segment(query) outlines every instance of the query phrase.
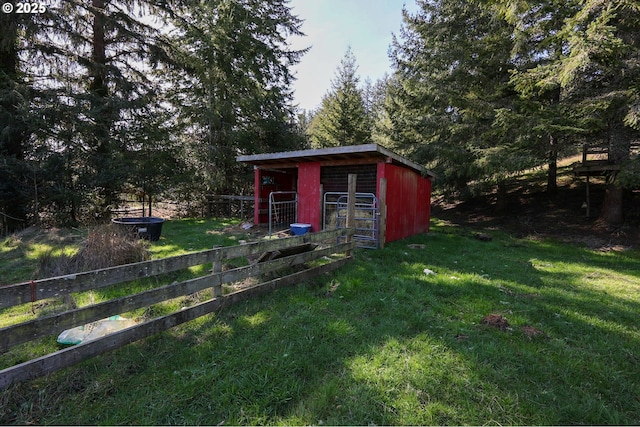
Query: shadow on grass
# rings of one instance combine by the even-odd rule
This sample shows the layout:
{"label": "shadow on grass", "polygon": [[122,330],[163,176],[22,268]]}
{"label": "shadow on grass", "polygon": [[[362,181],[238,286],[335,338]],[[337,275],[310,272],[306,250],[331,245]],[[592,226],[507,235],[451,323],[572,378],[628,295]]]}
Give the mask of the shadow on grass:
{"label": "shadow on grass", "polygon": [[[29,384],[17,386],[4,395],[2,423],[125,424],[340,424],[636,424],[640,421],[639,388],[640,339],[637,324],[640,259],[630,255],[601,254],[551,242],[519,241],[502,234],[489,243],[477,242],[462,230],[442,228],[431,233],[391,244],[383,251],[358,251],[355,262],[333,274],[296,288],[284,289],[190,323]],[[482,317],[491,313],[502,314],[511,324],[504,332],[481,324]],[[531,338],[522,330],[526,325],[542,333]],[[409,249],[410,243],[425,244],[425,249]],[[31,407],[18,404],[17,396],[32,403]]]}

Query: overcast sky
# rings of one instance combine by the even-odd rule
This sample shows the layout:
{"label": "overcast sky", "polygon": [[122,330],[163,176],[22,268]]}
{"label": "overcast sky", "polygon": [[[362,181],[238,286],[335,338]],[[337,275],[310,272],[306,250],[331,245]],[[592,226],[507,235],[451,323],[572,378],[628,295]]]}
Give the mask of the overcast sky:
{"label": "overcast sky", "polygon": [[297,79],[294,84],[295,100],[301,109],[311,110],[320,105],[322,97],[329,89],[336,70],[349,45],[355,56],[361,83],[368,77],[373,83],[391,70],[388,51],[392,38],[392,33],[398,35],[402,24],[402,9],[404,4],[411,13],[416,11],[414,0],[291,0],[290,5],[293,9],[293,14],[304,20],[302,30],[307,37],[297,37],[292,40],[294,50],[311,46],[311,50],[302,57],[301,63],[294,68]]}

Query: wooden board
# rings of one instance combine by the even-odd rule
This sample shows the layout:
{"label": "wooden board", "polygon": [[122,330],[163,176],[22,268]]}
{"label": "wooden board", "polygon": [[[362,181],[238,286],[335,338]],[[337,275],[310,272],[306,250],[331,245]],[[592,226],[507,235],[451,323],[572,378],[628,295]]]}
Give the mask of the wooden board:
{"label": "wooden board", "polygon": [[319,242],[337,237],[343,230],[326,231],[281,239],[260,241],[239,245],[219,248],[166,258],[78,273],[4,286],[0,286],[0,309],[17,305],[24,304],[47,298],[63,296],[67,294],[105,287],[114,284],[158,275],[176,271],[197,265],[245,256],[252,254],[278,250],[290,246],[310,242]]}
{"label": "wooden board", "polygon": [[220,287],[224,284],[243,280],[249,277],[275,272],[280,269],[301,264],[334,253],[343,252],[350,247],[345,242],[321,250],[304,252],[260,263],[220,272],[156,288],[136,294],[72,310],[62,313],[25,322],[0,329],[0,351],[5,351],[13,346],[45,336],[58,333],[65,329],[81,325],[107,317],[127,312],[170,299],[194,293],[207,288]]}
{"label": "wooden board", "polygon": [[254,263],[260,263],[302,253],[312,251],[318,247],[318,244],[308,243],[303,244],[295,246],[281,249],[274,251],[268,251],[263,253],[250,262]]}
{"label": "wooden board", "polygon": [[0,389],[4,389],[15,383],[30,380],[56,371],[80,362],[85,359],[99,355],[163,331],[257,295],[285,286],[291,286],[316,276],[336,269],[348,262],[351,258],[344,258],[337,261],[266,282],[256,286],[238,291],[228,295],[210,300],[168,315],[157,318],[102,338],[55,352],[0,371]]}

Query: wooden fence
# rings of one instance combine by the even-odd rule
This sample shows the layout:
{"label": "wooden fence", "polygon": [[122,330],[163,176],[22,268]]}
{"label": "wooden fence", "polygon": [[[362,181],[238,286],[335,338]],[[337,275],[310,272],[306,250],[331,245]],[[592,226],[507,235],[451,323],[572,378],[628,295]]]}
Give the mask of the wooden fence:
{"label": "wooden fence", "polygon": [[[32,303],[45,298],[59,297],[76,292],[98,289],[111,285],[164,274],[208,263],[213,266],[210,274],[100,303],[13,325],[0,329],[0,353],[19,344],[60,333],[64,330],[196,292],[209,288],[213,289],[211,299],[170,314],[155,318],[95,340],[72,346],[0,371],[0,390],[14,383],[27,381],[75,364],[86,359],[115,349],[249,298],[283,286],[292,285],[338,268],[349,261],[354,248],[353,229],[328,231],[275,240],[268,240],[228,247],[222,247],[183,255],[5,286],[0,288],[0,308]],[[300,265],[321,258],[328,262],[223,295],[222,285]],[[253,258],[260,261],[241,267],[222,271],[223,261],[242,257]],[[343,243],[336,242],[346,234],[348,239]],[[315,243],[330,242],[316,249]]]}
{"label": "wooden fence", "polygon": [[253,217],[254,203],[254,196],[236,195],[211,195],[206,195],[207,217],[235,217],[244,219],[249,217]]}

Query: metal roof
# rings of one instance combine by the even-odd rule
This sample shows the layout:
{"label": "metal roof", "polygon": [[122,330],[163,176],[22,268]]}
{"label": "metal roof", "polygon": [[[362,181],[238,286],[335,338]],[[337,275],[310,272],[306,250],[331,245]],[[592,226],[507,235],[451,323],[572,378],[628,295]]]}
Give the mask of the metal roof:
{"label": "metal roof", "polygon": [[295,167],[297,163],[308,162],[334,163],[338,162],[346,165],[350,163],[375,163],[383,161],[395,164],[412,169],[425,176],[435,177],[435,174],[422,166],[398,155],[395,153],[377,144],[365,144],[361,145],[357,145],[315,149],[300,150],[294,151],[248,155],[242,155],[237,157],[237,161],[252,164],[259,167],[269,167],[273,168],[282,167]]}

